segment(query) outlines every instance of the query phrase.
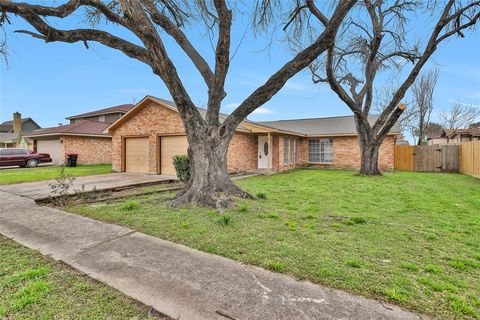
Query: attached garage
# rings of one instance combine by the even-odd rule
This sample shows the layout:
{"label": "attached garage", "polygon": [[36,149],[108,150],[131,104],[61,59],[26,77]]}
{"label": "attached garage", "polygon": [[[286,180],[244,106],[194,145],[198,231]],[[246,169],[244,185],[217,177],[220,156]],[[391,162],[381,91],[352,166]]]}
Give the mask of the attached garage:
{"label": "attached garage", "polygon": [[132,137],[130,138],[125,138],[124,142],[125,144],[125,154],[124,158],[125,164],[125,172],[149,173],[149,137]]}
{"label": "attached garage", "polygon": [[[147,172],[151,174],[159,174],[169,176],[176,176],[172,158],[177,155],[188,154],[188,143],[183,123],[174,104],[165,100],[147,96],[126,114],[105,130],[112,135],[112,170],[119,172]],[[234,135],[227,156],[227,170],[231,172],[252,172],[257,170],[257,136],[242,124],[238,129],[239,133]],[[201,114],[205,114],[206,109],[199,109]],[[143,143],[144,147],[138,147]]]}
{"label": "attached garage", "polygon": [[48,153],[52,159],[52,163],[56,164],[60,164],[64,162],[63,156],[63,152],[62,145],[59,138],[55,139],[41,140],[36,140],[36,151],[39,153]]}
{"label": "attached garage", "polygon": [[187,154],[188,146],[188,142],[186,136],[164,136],[160,138],[160,174],[166,175],[170,175],[175,176],[176,172],[174,167],[172,158],[176,155]]}

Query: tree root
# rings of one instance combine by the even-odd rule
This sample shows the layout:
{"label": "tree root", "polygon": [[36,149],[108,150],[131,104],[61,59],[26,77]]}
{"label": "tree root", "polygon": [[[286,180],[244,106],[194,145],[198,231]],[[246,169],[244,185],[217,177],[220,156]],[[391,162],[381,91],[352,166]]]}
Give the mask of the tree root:
{"label": "tree root", "polygon": [[250,199],[255,199],[255,197],[233,184],[220,188],[217,186],[214,191],[210,188],[203,190],[196,190],[199,188],[193,188],[192,186],[188,186],[177,194],[174,198],[166,204],[170,207],[177,208],[189,205],[197,206],[201,207],[214,208],[220,211],[231,208],[235,205],[235,198]]}

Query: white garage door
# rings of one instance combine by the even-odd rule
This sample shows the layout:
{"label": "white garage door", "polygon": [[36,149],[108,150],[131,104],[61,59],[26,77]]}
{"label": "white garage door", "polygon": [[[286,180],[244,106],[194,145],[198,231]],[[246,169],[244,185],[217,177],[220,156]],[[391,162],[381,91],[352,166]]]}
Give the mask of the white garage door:
{"label": "white garage door", "polygon": [[56,164],[60,164],[64,162],[64,156],[62,153],[62,147],[59,139],[52,139],[48,140],[37,140],[37,152],[40,153],[48,153],[52,159],[52,163]]}
{"label": "white garage door", "polygon": [[149,173],[148,157],[149,153],[149,140],[146,136],[141,138],[129,138],[125,139],[125,168],[126,172]]}
{"label": "white garage door", "polygon": [[176,172],[172,160],[173,156],[183,154],[187,154],[188,142],[186,136],[166,136],[161,138],[161,151],[160,155],[161,167],[161,174],[165,175],[169,175],[176,176]]}

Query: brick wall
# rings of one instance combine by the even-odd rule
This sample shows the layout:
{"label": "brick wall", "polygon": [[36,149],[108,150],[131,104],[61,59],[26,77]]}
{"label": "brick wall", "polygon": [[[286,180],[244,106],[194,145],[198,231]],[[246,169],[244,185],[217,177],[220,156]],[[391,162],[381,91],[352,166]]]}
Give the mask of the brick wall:
{"label": "brick wall", "polygon": [[258,152],[257,145],[258,143],[257,136],[251,134],[241,133],[236,133],[232,138],[228,151],[227,156],[227,170],[230,172],[244,172],[242,171],[250,172],[255,171],[258,167],[258,163],[257,156]]}
{"label": "brick wall", "polygon": [[63,136],[63,144],[64,154],[73,153],[78,153],[77,164],[91,164],[112,163],[112,139],[109,137],[101,138],[103,137],[92,137],[70,136]]}
{"label": "brick wall", "polygon": [[[157,172],[157,135],[168,134],[183,134],[185,133],[182,121],[178,113],[160,105],[154,102],[151,102],[129,119],[112,133],[112,166],[114,171],[121,171],[121,153],[122,137],[147,135],[149,138],[149,172],[153,173]],[[236,133],[232,139],[227,156],[227,163],[229,172],[246,171],[252,171],[257,169],[257,140],[256,136],[242,133]]]}
{"label": "brick wall", "polygon": [[[357,137],[331,137],[333,144],[333,162],[330,164],[308,164],[314,167],[335,168],[353,170],[359,170],[360,166],[360,149],[358,143]],[[394,169],[394,136],[387,136],[384,141],[384,142],[380,148],[379,161],[379,168],[383,171],[389,171]],[[304,158],[308,158],[308,148],[306,148],[307,153]],[[306,145],[308,142],[305,142]]]}

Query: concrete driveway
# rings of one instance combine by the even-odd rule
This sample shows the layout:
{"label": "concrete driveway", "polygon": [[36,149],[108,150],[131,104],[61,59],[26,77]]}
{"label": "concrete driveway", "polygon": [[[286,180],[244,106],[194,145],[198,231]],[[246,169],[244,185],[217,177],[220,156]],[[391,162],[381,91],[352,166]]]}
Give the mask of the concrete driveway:
{"label": "concrete driveway", "polygon": [[[90,176],[76,177],[75,182],[68,192],[71,194],[75,193],[77,190],[92,191],[94,188],[99,191],[104,191],[118,189],[122,189],[136,186],[151,185],[170,182],[178,181],[176,177],[172,176],[135,173],[113,173],[109,174],[95,175]],[[0,191],[2,191],[17,195],[39,200],[49,197],[51,194],[51,187],[48,185],[56,180],[46,180],[48,181],[43,181],[23,183],[0,186]]]}

